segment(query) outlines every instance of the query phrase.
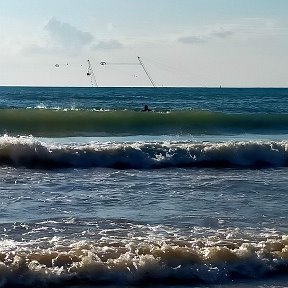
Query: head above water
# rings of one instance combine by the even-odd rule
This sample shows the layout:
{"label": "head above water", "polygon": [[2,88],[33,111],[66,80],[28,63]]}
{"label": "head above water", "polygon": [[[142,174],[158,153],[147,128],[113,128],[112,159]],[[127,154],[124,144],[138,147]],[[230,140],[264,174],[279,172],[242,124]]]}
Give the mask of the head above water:
{"label": "head above water", "polygon": [[148,107],[148,105],[145,105],[143,110],[141,111],[151,111]]}

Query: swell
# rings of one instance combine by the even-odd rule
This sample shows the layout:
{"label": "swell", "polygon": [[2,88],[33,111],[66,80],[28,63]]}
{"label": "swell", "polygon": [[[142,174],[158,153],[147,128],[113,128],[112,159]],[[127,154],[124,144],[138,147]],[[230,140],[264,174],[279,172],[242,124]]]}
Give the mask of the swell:
{"label": "swell", "polygon": [[228,167],[254,168],[277,167],[288,167],[288,141],[236,141],[220,142],[216,143],[212,142],[147,142],[113,143],[65,144],[54,145],[37,141],[32,137],[13,137],[5,135],[0,138],[0,165],[19,167],[52,169],[55,168],[71,167],[76,168],[90,168],[95,167],[123,169],[149,169],[179,167],[211,167],[215,168]]}
{"label": "swell", "polygon": [[288,133],[288,114],[227,114],[218,112],[202,111],[187,111],[155,112],[143,113],[135,111],[104,111],[82,110],[69,110],[65,111],[61,110],[35,109],[0,109],[0,134],[8,133],[11,135],[30,135],[48,137],[89,136],[126,135],[174,135],[189,134],[202,135],[209,134],[254,133],[263,133],[268,134],[273,132],[284,133]]}

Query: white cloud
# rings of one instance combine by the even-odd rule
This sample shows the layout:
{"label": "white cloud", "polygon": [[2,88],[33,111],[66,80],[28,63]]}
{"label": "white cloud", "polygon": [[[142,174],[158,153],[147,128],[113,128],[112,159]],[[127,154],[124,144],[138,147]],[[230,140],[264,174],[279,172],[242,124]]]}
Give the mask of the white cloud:
{"label": "white cloud", "polygon": [[107,41],[100,41],[98,44],[93,46],[93,49],[98,50],[105,50],[120,49],[124,47],[122,43],[116,40],[109,40]]}
{"label": "white cloud", "polygon": [[186,44],[201,44],[207,42],[207,41],[204,37],[196,35],[191,35],[193,36],[182,37],[177,40],[180,42]]}
{"label": "white cloud", "polygon": [[214,29],[205,31],[192,35],[178,38],[178,41],[184,44],[199,44],[206,43],[214,39],[220,38],[221,39],[229,38],[229,37],[233,36],[236,32],[229,29],[226,29],[221,27]]}
{"label": "white cloud", "polygon": [[227,38],[235,34],[235,31],[229,30],[223,28],[219,28],[215,30],[210,32],[210,33],[207,35],[211,37],[222,38],[222,39]]}
{"label": "white cloud", "polygon": [[107,26],[107,30],[110,32],[117,30],[117,28],[115,24],[111,23],[110,22]]}
{"label": "white cloud", "polygon": [[286,33],[286,29],[282,28],[278,21],[274,19],[266,18],[242,18],[236,23],[225,24],[212,27],[199,27],[187,33],[178,39],[178,42],[185,44],[201,44],[217,40],[229,39],[235,36],[239,39],[248,39],[253,41],[256,37],[268,37],[282,34]]}
{"label": "white cloud", "polygon": [[21,50],[25,54],[36,54],[57,55],[68,54],[73,55],[78,54],[86,49],[99,50],[105,50],[120,49],[124,47],[124,46],[120,41],[116,40],[110,40],[100,41],[96,43],[93,35],[88,32],[84,32],[73,26],[69,24],[60,21],[55,18],[51,18],[49,22],[45,25],[44,30],[48,32],[45,38],[41,37],[36,41],[26,46],[27,47]]}
{"label": "white cloud", "polygon": [[48,31],[50,38],[55,44],[55,45],[59,45],[66,48],[71,46],[76,48],[80,48],[89,44],[94,41],[94,37],[88,32],[84,32],[71,25],[70,24],[61,22],[54,18],[52,18],[45,27],[45,30]]}
{"label": "white cloud", "polygon": [[66,53],[73,54],[78,53],[82,50],[89,47],[93,43],[94,39],[93,35],[88,32],[84,32],[73,26],[68,23],[61,22],[55,18],[51,18],[50,20],[44,28],[48,33],[47,37],[39,40],[35,43],[31,44],[22,50],[25,54],[61,54]]}

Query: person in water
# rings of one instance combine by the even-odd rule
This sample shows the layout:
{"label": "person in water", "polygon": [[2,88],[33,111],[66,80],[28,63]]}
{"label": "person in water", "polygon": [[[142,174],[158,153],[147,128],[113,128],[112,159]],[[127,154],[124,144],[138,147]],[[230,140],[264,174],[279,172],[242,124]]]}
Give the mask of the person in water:
{"label": "person in water", "polygon": [[144,112],[148,112],[152,110],[148,108],[148,105],[145,105],[143,110],[141,111]]}

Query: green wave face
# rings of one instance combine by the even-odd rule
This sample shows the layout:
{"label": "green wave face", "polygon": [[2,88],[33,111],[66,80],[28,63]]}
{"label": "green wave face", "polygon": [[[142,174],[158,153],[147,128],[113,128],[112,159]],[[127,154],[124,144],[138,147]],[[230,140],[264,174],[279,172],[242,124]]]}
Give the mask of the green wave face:
{"label": "green wave face", "polygon": [[107,136],[112,135],[116,136],[131,135],[184,135],[182,134],[201,135],[251,133],[271,133],[271,131],[281,133],[288,133],[288,114],[228,114],[205,111],[177,111],[164,113],[148,112],[122,111],[101,111],[81,110],[75,111],[28,109],[2,109],[0,112],[0,133],[7,133],[13,135],[29,135],[50,137],[85,136]]}

